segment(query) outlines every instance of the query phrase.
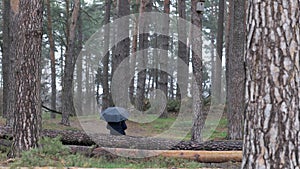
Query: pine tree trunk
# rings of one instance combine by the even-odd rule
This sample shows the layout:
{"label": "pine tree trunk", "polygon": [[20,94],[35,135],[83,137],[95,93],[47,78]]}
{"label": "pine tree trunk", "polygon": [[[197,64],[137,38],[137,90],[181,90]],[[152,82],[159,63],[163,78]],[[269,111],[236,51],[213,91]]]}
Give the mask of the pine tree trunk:
{"label": "pine tree trunk", "polygon": [[234,140],[238,139],[242,139],[243,135],[243,116],[245,109],[245,79],[244,56],[244,48],[245,24],[244,20],[245,12],[245,1],[231,0],[229,6],[230,11],[229,20],[229,38],[228,40],[229,46],[227,46],[228,50],[226,62],[226,71],[227,96],[227,104],[228,128],[228,138]]}
{"label": "pine tree trunk", "polygon": [[13,28],[11,25],[11,18],[12,18],[10,14],[11,10],[10,0],[3,0],[3,46],[2,61],[2,65],[3,87],[3,111],[2,109],[3,114],[2,114],[5,119],[6,117],[6,125],[9,126],[13,126],[13,116],[14,94],[13,95],[14,89],[14,73],[13,75],[14,67],[13,68],[14,60],[14,55],[11,55],[10,52],[12,38],[12,34],[11,29]]}
{"label": "pine tree trunk", "polygon": [[217,56],[215,62],[215,81],[214,79],[215,84],[213,84],[214,88],[212,89],[213,95],[213,101],[218,104],[221,103],[221,96],[222,90],[221,92],[222,76],[222,57],[223,45],[224,19],[224,7],[225,3],[224,0],[219,0],[219,4],[218,23],[217,42]]}
{"label": "pine tree trunk", "polygon": [[[186,4],[185,0],[178,0],[178,11],[179,17],[183,19],[184,20],[179,19],[178,22],[178,40],[179,38],[178,45],[178,55],[177,80],[179,87],[177,87],[176,96],[177,99],[179,100],[184,98],[187,97],[188,74],[189,61],[187,53],[187,29],[185,24],[186,14]],[[184,65],[180,64],[179,59],[180,61],[185,63]]]}
{"label": "pine tree trunk", "polygon": [[299,53],[300,39],[299,24],[300,12],[299,8],[300,0],[294,0],[264,1],[260,3],[252,0],[248,2],[246,23],[247,27],[246,32],[247,36],[246,43],[246,91],[247,105],[245,117],[244,144],[242,169],[279,169],[283,168],[288,169],[295,168],[299,168],[300,160],[299,142],[300,92],[300,86],[299,82],[300,76]]}
{"label": "pine tree trunk", "polygon": [[[160,47],[162,50],[159,55],[160,55],[159,59],[160,69],[161,71],[160,72],[158,84],[159,89],[163,92],[166,97],[167,100],[168,96],[168,76],[167,72],[161,70],[166,70],[167,70],[168,66],[168,60],[169,40],[169,33],[170,25],[169,27],[170,22],[170,18],[166,18],[164,17],[162,30],[165,35],[160,35],[159,38]],[[170,0],[164,0],[164,14],[169,15],[170,13]],[[160,117],[165,118],[169,117],[168,116],[167,109],[165,108],[162,113]]]}
{"label": "pine tree trunk", "polygon": [[193,77],[194,77],[192,86],[193,94],[193,107],[192,107],[194,115],[192,131],[192,138],[190,138],[194,141],[201,142],[203,141],[202,131],[204,124],[205,119],[204,118],[204,112],[202,106],[202,34],[201,36],[202,30],[202,21],[201,14],[199,14],[196,10],[197,0],[192,0],[191,10],[192,14],[192,16],[191,21],[193,25],[197,27],[197,29],[192,29],[192,37],[193,37],[191,41],[192,49],[192,57]]}
{"label": "pine tree trunk", "polygon": [[103,61],[103,91],[102,102],[103,100],[102,110],[105,110],[110,105],[109,98],[109,55],[110,57],[109,52],[110,32],[110,28],[108,24],[109,24],[110,18],[111,0],[106,0],[105,3],[105,15],[104,24],[106,24],[106,26],[104,34],[105,42],[104,51],[107,52],[104,57],[102,63]]}
{"label": "pine tree trunk", "polygon": [[[52,24],[51,7],[51,5],[50,0],[47,0],[46,4],[47,8],[47,31],[49,40],[50,50],[50,54],[51,65],[50,63],[51,71],[51,108],[52,110],[56,110],[56,71],[55,67],[56,63],[55,58],[55,47],[53,35]],[[56,117],[54,113],[51,113],[51,118],[55,118]]]}
{"label": "pine tree trunk", "polygon": [[65,65],[63,78],[62,95],[62,115],[61,124],[64,125],[70,125],[69,118],[70,115],[75,113],[75,111],[73,99],[73,78],[75,66],[75,64],[77,56],[75,56],[76,52],[75,51],[75,42],[76,28],[79,14],[80,4],[79,0],[75,0],[74,4],[74,8],[72,14],[72,18],[71,16],[72,21],[70,25],[70,30],[68,40],[69,41],[66,53],[65,54]]}
{"label": "pine tree trunk", "polygon": [[141,0],[140,6],[140,10],[139,15],[140,13],[139,22],[139,45],[140,55],[141,55],[138,60],[138,78],[137,83],[136,100],[136,106],[137,110],[142,111],[144,108],[145,94],[146,70],[144,70],[147,65],[148,59],[148,52],[149,42],[148,37],[149,39],[149,34],[143,32],[147,32],[149,28],[149,21],[144,19],[144,12],[150,12],[152,7],[152,0]]}
{"label": "pine tree trunk", "polygon": [[20,156],[21,151],[37,147],[40,134],[41,124],[41,100],[40,95],[41,85],[41,72],[40,67],[42,40],[42,19],[43,15],[42,0],[32,0],[30,1],[24,0],[12,1],[13,23],[13,27],[12,45],[16,47],[10,49],[16,58],[15,71],[15,76],[16,88],[15,93],[16,99],[14,113],[13,142],[9,156],[14,157]]}
{"label": "pine tree trunk", "polygon": [[[128,18],[122,18],[117,28],[117,38],[124,36],[125,38],[118,43],[113,57],[114,65],[113,72],[113,76],[116,77],[116,81],[112,80],[112,92],[114,104],[117,106],[127,108],[129,100],[128,99],[128,94],[129,92],[127,83],[123,83],[128,81],[129,77],[127,72],[129,72],[130,68],[128,61],[129,60],[123,60],[126,59],[129,55],[130,49],[129,28],[129,22]],[[126,16],[130,14],[130,8],[129,1],[127,0],[118,0],[117,7],[117,13],[119,18]],[[118,71],[118,73],[116,76],[117,69],[122,71]],[[121,66],[121,62],[123,62],[122,64]]]}

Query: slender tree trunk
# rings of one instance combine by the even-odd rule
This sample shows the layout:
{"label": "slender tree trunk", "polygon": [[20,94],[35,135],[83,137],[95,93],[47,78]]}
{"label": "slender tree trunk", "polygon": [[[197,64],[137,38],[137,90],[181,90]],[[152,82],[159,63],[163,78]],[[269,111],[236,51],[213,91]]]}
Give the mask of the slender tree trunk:
{"label": "slender tree trunk", "polygon": [[[132,46],[132,55],[130,61],[131,62],[130,67],[131,74],[135,75],[136,61],[136,56],[138,41],[138,28],[139,20],[137,14],[135,18],[135,19],[133,35]],[[135,76],[133,76],[130,83],[129,90],[129,95],[130,101],[133,105],[135,102],[134,95],[135,85],[134,81]],[[134,12],[138,13],[139,9],[140,0],[136,0],[136,3],[134,8]]]}
{"label": "slender tree trunk", "polygon": [[[75,100],[76,100],[76,106],[75,104],[76,110],[76,114],[79,115],[83,115],[82,104],[82,99],[81,101],[82,95],[82,74],[83,70],[82,65],[83,64],[82,57],[78,57],[76,63],[76,71],[77,79],[76,77],[77,83],[77,90],[76,92],[77,96]],[[78,2],[80,3],[79,8],[78,25],[77,34],[78,32],[78,42],[76,55],[79,56],[80,53],[83,47],[83,29],[82,27],[83,23],[82,16],[82,12],[81,1]]]}
{"label": "slender tree trunk", "polygon": [[[117,38],[121,36],[121,35],[125,35],[126,38],[120,41],[117,45],[113,59],[115,61],[114,68],[113,67],[114,72],[113,76],[117,76],[121,78],[119,79],[117,78],[118,82],[117,83],[113,82],[111,82],[117,84],[112,88],[112,93],[114,97],[113,99],[116,106],[127,108],[128,104],[128,88],[127,83],[118,83],[120,82],[124,82],[128,81],[128,73],[127,73],[130,69],[129,63],[123,63],[121,66],[120,63],[129,56],[130,49],[129,28],[129,20],[123,18],[118,26],[117,31]],[[124,16],[126,16],[130,14],[130,8],[129,1],[127,0],[118,0],[117,5],[117,9],[118,17],[120,18]],[[118,72],[122,74],[116,75],[115,72],[117,68],[122,71]]]}
{"label": "slender tree trunk", "polygon": [[79,14],[80,4],[79,0],[75,0],[74,4],[74,8],[72,14],[72,18],[71,16],[72,21],[70,27],[69,37],[69,41],[66,53],[65,54],[65,64],[63,80],[62,95],[62,117],[61,124],[64,125],[70,125],[69,118],[70,115],[75,113],[75,110],[73,100],[73,77],[75,66],[76,59],[75,52],[75,40],[76,28]]}
{"label": "slender tree trunk", "polygon": [[[53,35],[52,24],[51,7],[51,5],[50,0],[47,0],[46,4],[47,8],[47,31],[49,40],[50,50],[50,54],[51,66],[51,108],[52,110],[56,110],[56,80],[55,57],[55,47]],[[54,113],[51,113],[51,118],[55,118],[56,117]]]}
{"label": "slender tree trunk", "polygon": [[22,151],[37,147],[39,139],[41,126],[41,99],[40,95],[41,85],[41,72],[40,67],[42,40],[42,19],[43,15],[42,0],[33,0],[29,1],[25,0],[20,0],[18,1],[11,1],[13,20],[13,29],[12,44],[11,53],[16,57],[15,72],[15,76],[16,88],[15,93],[16,99],[14,113],[13,142],[9,156],[12,157],[19,157]]}
{"label": "slender tree trunk", "polygon": [[[167,70],[168,66],[168,60],[169,40],[169,36],[168,36],[170,27],[169,29],[170,18],[166,18],[163,22],[163,26],[162,30],[165,35],[160,35],[159,38],[160,47],[162,50],[160,53],[160,57],[159,61],[160,67],[161,68],[160,75],[158,83],[159,88],[165,95],[167,99],[168,97],[168,73],[161,70]],[[171,14],[170,13],[170,0],[164,0],[164,13],[167,15]],[[169,117],[168,116],[167,109],[165,108],[162,113],[160,117],[165,118]]]}
{"label": "slender tree trunk", "polygon": [[194,115],[192,132],[192,136],[191,140],[201,142],[203,141],[202,131],[204,124],[205,119],[204,118],[204,114],[202,110],[202,56],[202,21],[201,17],[202,15],[196,11],[197,0],[192,0],[191,10],[192,14],[192,18],[191,20],[193,25],[198,26],[196,27],[200,30],[196,30],[192,29],[192,35],[193,39],[191,40],[192,50],[192,65],[193,69],[194,81],[192,85],[193,95],[193,105],[192,107]]}
{"label": "slender tree trunk", "polygon": [[245,117],[244,143],[242,169],[283,169],[299,168],[300,160],[299,141],[300,94],[300,86],[299,81],[300,77],[299,52],[300,41],[299,40],[300,34],[299,29],[300,25],[299,18],[300,11],[298,7],[300,4],[300,0],[291,0],[265,1],[260,3],[250,0],[247,6],[246,32],[247,36],[246,43],[246,91],[247,105]]}
{"label": "slender tree trunk", "polygon": [[143,33],[148,31],[150,22],[144,18],[144,12],[150,12],[152,7],[152,0],[141,0],[140,5],[140,10],[139,15],[140,13],[139,22],[139,50],[141,51],[141,55],[138,60],[138,78],[137,82],[136,101],[136,108],[141,111],[144,109],[145,93],[146,72],[145,68],[148,62],[148,50],[147,50],[149,46],[149,33]]}
{"label": "slender tree trunk", "polygon": [[103,100],[102,110],[106,109],[110,105],[109,98],[109,64],[109,45],[108,47],[110,40],[110,28],[108,25],[110,21],[110,20],[111,0],[106,0],[105,3],[105,11],[104,24],[107,26],[104,33],[105,42],[104,51],[106,52],[105,56],[102,61],[103,65],[103,89],[102,102]]}
{"label": "slender tree trunk", "polygon": [[[179,87],[177,87],[176,96],[176,97],[179,101],[182,98],[187,97],[188,74],[189,61],[188,58],[189,58],[187,54],[187,29],[185,23],[186,22],[179,19],[178,24],[178,40],[179,38],[178,45],[178,60],[177,75],[177,79]],[[179,17],[183,19],[184,21],[186,18],[186,4],[185,0],[178,0],[178,11]],[[180,64],[179,60],[184,61],[185,65]]]}
{"label": "slender tree trunk", "polygon": [[215,81],[214,79],[215,84],[213,84],[213,87],[215,88],[212,89],[214,93],[213,96],[213,101],[216,103],[221,103],[221,95],[222,73],[222,57],[223,45],[224,19],[224,7],[225,3],[224,0],[219,0],[219,6],[218,21],[217,43],[217,56],[215,62]]}
{"label": "slender tree trunk", "polygon": [[243,135],[243,116],[245,109],[245,78],[244,55],[244,47],[245,25],[245,1],[231,0],[230,3],[230,14],[229,29],[228,50],[226,62],[227,92],[227,103],[228,129],[228,138],[234,140],[238,139],[242,139]]}
{"label": "slender tree trunk", "polygon": [[10,10],[11,12],[10,0],[3,0],[3,45],[2,62],[2,66],[3,86],[3,108],[2,112],[3,112],[2,116],[6,119],[6,123],[8,126],[12,126],[13,122],[13,116],[11,115],[13,111],[14,110],[10,109],[12,103],[9,102],[13,99],[13,95],[11,95],[10,91],[13,91],[12,84],[14,84],[13,81],[13,72],[12,74],[13,67],[12,69],[13,63],[13,56],[10,57],[10,52],[11,40],[12,42],[10,30],[11,29],[10,24]]}

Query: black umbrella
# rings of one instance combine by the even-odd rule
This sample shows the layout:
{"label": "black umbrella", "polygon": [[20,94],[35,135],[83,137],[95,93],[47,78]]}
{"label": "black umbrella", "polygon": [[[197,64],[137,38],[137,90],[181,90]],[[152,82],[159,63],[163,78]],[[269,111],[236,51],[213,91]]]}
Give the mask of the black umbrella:
{"label": "black umbrella", "polygon": [[100,114],[100,118],[106,121],[107,122],[119,122],[125,120],[127,120],[129,116],[129,112],[124,108],[120,107],[108,107],[108,108],[101,112]]}

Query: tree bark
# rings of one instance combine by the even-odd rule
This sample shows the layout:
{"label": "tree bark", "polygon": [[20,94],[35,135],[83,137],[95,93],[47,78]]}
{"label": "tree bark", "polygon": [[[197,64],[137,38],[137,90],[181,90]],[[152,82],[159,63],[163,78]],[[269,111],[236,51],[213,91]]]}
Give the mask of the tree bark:
{"label": "tree bark", "polygon": [[[55,55],[55,47],[53,35],[52,24],[51,7],[51,5],[50,0],[48,0],[46,1],[47,11],[47,31],[49,40],[50,50],[50,54],[49,52],[50,57],[51,65],[50,63],[51,71],[51,108],[52,110],[56,110],[56,71],[55,64],[56,66]],[[55,118],[56,117],[54,113],[51,113],[51,118]]]}
{"label": "tree bark", "polygon": [[77,58],[75,50],[75,42],[76,28],[79,14],[80,4],[79,0],[75,0],[74,3],[74,8],[72,14],[70,26],[70,30],[68,40],[69,41],[66,53],[65,54],[65,65],[63,78],[62,95],[62,115],[61,124],[64,125],[70,125],[69,118],[70,114],[74,114],[75,112],[74,104],[73,99],[73,78],[76,60]]}
{"label": "tree bark", "polygon": [[[187,97],[188,80],[189,74],[188,70],[189,64],[189,59],[187,51],[187,29],[185,23],[180,18],[178,21],[178,40],[179,38],[178,45],[178,59],[179,60],[183,61],[186,65],[179,64],[180,62],[178,61],[177,73],[177,80],[179,87],[177,87],[176,96],[177,100],[183,99],[183,98]],[[179,17],[183,19],[184,20],[186,20],[186,4],[185,0],[178,0],[178,11]]]}
{"label": "tree bark", "polygon": [[39,139],[41,126],[41,100],[40,95],[41,85],[40,87],[41,75],[40,64],[41,58],[42,36],[42,17],[43,15],[42,0],[33,0],[29,1],[25,0],[20,0],[18,1],[11,1],[13,16],[13,25],[14,33],[12,37],[12,45],[15,48],[11,48],[12,52],[16,58],[15,71],[15,76],[16,88],[15,93],[16,99],[14,112],[13,141],[9,156],[12,157],[19,157],[22,151],[37,147]]}
{"label": "tree bark", "polygon": [[193,29],[192,30],[192,37],[193,37],[191,41],[192,49],[192,58],[193,78],[194,76],[192,87],[193,92],[192,98],[193,96],[193,105],[192,110],[194,115],[192,131],[192,136],[191,140],[195,141],[202,142],[203,138],[202,137],[202,128],[203,130],[205,120],[204,113],[202,106],[202,34],[201,36],[202,30],[202,20],[201,16],[203,16],[197,12],[196,9],[197,4],[198,0],[194,0],[190,1],[192,2],[191,8],[192,16],[191,21],[193,25],[197,27],[197,30]]}
{"label": "tree bark", "polygon": [[15,91],[14,70],[15,56],[11,50],[13,48],[12,43],[12,38],[14,31],[13,32],[14,25],[13,20],[14,16],[11,11],[12,10],[11,5],[11,1],[7,0],[4,0],[3,3],[3,23],[4,21],[3,30],[3,48],[2,67],[3,73],[2,71],[3,77],[3,115],[6,119],[6,125],[9,126],[13,126],[14,120],[14,116],[13,111],[14,113],[15,100],[14,89]]}
{"label": "tree bark", "polygon": [[[160,47],[162,50],[163,51],[159,52],[159,63],[161,70],[159,75],[158,84],[158,88],[163,92],[166,97],[166,99],[168,99],[168,73],[162,70],[167,70],[168,66],[168,60],[169,40],[169,36],[170,22],[170,18],[168,17],[164,17],[163,23],[162,30],[164,34],[159,36],[159,41]],[[164,0],[164,14],[169,15],[170,13],[170,0]],[[160,117],[165,118],[169,117],[168,116],[167,108],[165,108],[162,113]],[[166,103],[167,105],[167,100],[166,101],[165,105]]]}
{"label": "tree bark", "polygon": [[246,91],[247,105],[245,118],[243,160],[242,169],[281,168],[299,168],[300,160],[299,142],[300,92],[300,83],[299,85],[300,74],[299,55],[300,38],[299,26],[300,28],[299,18],[300,11],[298,7],[300,4],[300,0],[294,0],[264,1],[260,3],[250,0],[247,6],[246,32],[247,36],[246,41]]}
{"label": "tree bark", "polygon": [[150,24],[148,20],[145,20],[144,16],[144,12],[151,12],[152,4],[152,0],[141,0],[140,4],[139,19],[139,45],[140,55],[141,55],[137,61],[138,61],[138,67],[137,65],[138,74],[137,85],[136,94],[135,105],[137,109],[137,110],[142,111],[144,110],[145,97],[146,73],[145,67],[147,66],[148,60],[148,56],[149,40],[149,33],[145,33],[143,32],[148,32]]}
{"label": "tree bark", "polygon": [[215,78],[212,91],[213,93],[213,101],[218,104],[220,104],[222,99],[221,98],[222,88],[221,90],[222,78],[222,63],[223,47],[223,43],[224,25],[224,7],[225,3],[224,0],[219,0],[219,8],[218,19],[217,42],[216,40],[217,46],[217,56],[215,62],[215,74],[214,76]]}
{"label": "tree bark", "polygon": [[229,19],[229,35],[228,44],[230,43],[228,50],[226,62],[226,78],[227,92],[226,96],[227,104],[226,108],[228,120],[228,139],[242,139],[243,135],[243,115],[245,111],[245,78],[244,55],[245,17],[245,1],[231,0],[229,5],[230,12]]}
{"label": "tree bark", "polygon": [[[229,141],[225,140],[215,141],[208,141],[200,143],[193,141],[183,141],[163,139],[155,138],[135,137],[126,135],[127,136],[116,136],[105,134],[96,134],[91,137],[85,133],[81,131],[63,130],[53,130],[45,129],[41,131],[41,136],[53,138],[57,137],[61,137],[62,143],[66,145],[72,145],[91,146],[96,144],[100,147],[121,148],[139,149],[152,150],[195,150],[218,151],[238,151],[242,150],[243,141],[239,140]],[[0,139],[4,139],[5,141],[0,142],[0,145],[5,146],[10,146],[10,144],[7,140],[11,139],[12,137],[11,133],[12,129],[8,127],[0,127]],[[97,140],[97,142],[94,141]]]}
{"label": "tree bark", "polygon": [[[124,60],[125,59],[129,56],[130,50],[129,28],[129,22],[128,18],[123,18],[118,26],[117,31],[117,38],[122,36],[120,35],[125,35],[126,38],[120,41],[117,45],[113,59],[115,62],[113,69],[113,76],[120,77],[120,78],[115,79],[118,81],[112,82],[116,86],[112,87],[112,92],[114,103],[117,106],[127,108],[128,104],[128,87],[127,83],[123,83],[128,81],[129,77],[127,72],[131,69],[130,68],[128,61]],[[130,8],[129,1],[127,0],[118,0],[117,5],[117,10],[118,18],[120,18],[126,16],[130,14]],[[116,75],[115,72],[117,69],[122,71],[119,71],[120,74]],[[121,66],[121,62],[123,62],[122,64]]]}
{"label": "tree bark", "polygon": [[106,26],[105,32],[104,33],[105,43],[104,50],[106,53],[102,61],[103,65],[103,92],[102,99],[103,103],[101,108],[104,110],[109,107],[110,103],[109,94],[110,93],[109,86],[109,54],[110,50],[108,44],[109,46],[110,38],[110,28],[108,24],[109,24],[110,20],[111,1],[112,0],[106,0],[105,3],[105,14],[104,23]]}

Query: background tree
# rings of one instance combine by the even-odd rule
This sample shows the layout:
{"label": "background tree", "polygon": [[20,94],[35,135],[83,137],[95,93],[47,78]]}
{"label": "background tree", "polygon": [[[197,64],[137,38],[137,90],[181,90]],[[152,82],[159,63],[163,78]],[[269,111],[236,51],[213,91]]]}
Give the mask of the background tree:
{"label": "background tree", "polygon": [[224,0],[219,0],[218,22],[217,25],[218,25],[217,32],[217,57],[215,61],[215,64],[214,69],[215,67],[214,78],[216,79],[212,80],[215,82],[212,85],[212,89],[214,92],[214,97],[212,101],[214,101],[217,103],[221,103],[221,95],[222,91],[221,91],[222,67],[222,62],[223,48],[223,44],[224,26],[224,18],[225,4]]}
{"label": "background tree", "polygon": [[14,113],[13,140],[12,147],[9,155],[12,157],[20,156],[21,151],[37,147],[39,139],[41,126],[41,113],[40,82],[41,75],[40,72],[41,51],[42,43],[42,18],[43,12],[41,0],[32,0],[30,1],[24,0],[18,1],[11,1],[12,13],[12,27],[14,33],[12,37],[12,44],[15,48],[11,48],[11,54],[16,55],[15,74],[16,88],[15,93],[16,99]]}
{"label": "background tree", "polygon": [[227,87],[226,90],[227,104],[226,108],[228,121],[228,138],[236,140],[237,139],[242,139],[243,135],[243,116],[245,109],[245,76],[244,57],[245,23],[245,1],[231,0],[229,6],[230,11],[229,26],[229,37],[227,45],[228,51],[226,61],[226,83]]}
{"label": "background tree", "polygon": [[[55,53],[55,47],[53,34],[52,25],[51,7],[51,3],[50,0],[48,0],[46,1],[47,11],[47,31],[49,42],[50,49],[49,53],[51,62],[51,108],[52,110],[56,110],[56,71],[55,64],[56,66]],[[52,113],[51,116],[51,118],[55,118],[56,117],[54,113]]]}
{"label": "background tree", "polygon": [[140,2],[139,23],[139,50],[142,50],[140,54],[141,55],[140,59],[136,60],[138,61],[138,71],[137,86],[135,104],[136,108],[141,111],[144,109],[145,96],[146,70],[144,70],[144,69],[148,63],[148,58],[149,38],[149,33],[142,33],[144,32],[148,32],[145,30],[149,30],[150,23],[149,23],[148,19],[145,19],[144,14],[144,12],[151,12],[152,4],[152,0],[141,0]]}
{"label": "background tree", "polygon": [[[159,61],[160,69],[163,70],[167,70],[168,66],[168,60],[169,40],[169,34],[170,18],[165,16],[162,24],[162,30],[164,34],[159,36],[159,41],[160,47],[162,50],[159,55],[160,57]],[[158,87],[165,95],[167,99],[168,97],[168,76],[167,72],[163,71],[160,71],[159,77],[158,80]],[[164,14],[169,15],[170,13],[170,0],[164,0],[163,7]],[[160,117],[165,118],[168,116],[167,111],[167,109],[165,108],[162,113]]]}
{"label": "background tree", "polygon": [[109,97],[110,96],[109,93],[110,93],[109,86],[109,55],[110,50],[108,44],[109,46],[110,38],[110,26],[108,25],[110,20],[111,0],[106,0],[105,3],[105,15],[104,24],[108,26],[106,28],[104,31],[105,44],[104,48],[105,52],[107,52],[104,57],[102,63],[103,61],[103,94],[102,98],[103,102],[102,109],[103,110],[110,106]]}
{"label": "background tree", "polygon": [[[179,89],[179,87],[178,87],[176,92],[177,96],[176,96],[179,101],[182,96],[187,96],[187,85],[189,74],[188,68],[189,66],[189,57],[187,51],[187,44],[186,46],[187,40],[187,29],[185,24],[179,19],[178,22],[178,39],[180,39],[183,41],[178,41],[178,60],[180,59],[186,64],[185,67],[180,66],[180,64],[178,64],[177,71],[177,80],[179,85],[183,87]],[[177,8],[178,10],[179,17],[185,20],[186,18],[186,4],[185,0],[178,0]]]}
{"label": "background tree", "polygon": [[[115,73],[116,69],[119,68],[121,62],[129,56],[130,49],[129,28],[129,20],[125,19],[122,19],[117,29],[117,37],[121,37],[121,35],[125,35],[126,38],[120,41],[115,49],[115,52],[113,56],[113,61],[115,62],[113,65],[113,73]],[[128,103],[127,97],[128,95],[128,86],[125,85],[125,83],[123,84],[118,83],[116,87],[112,89],[116,90],[111,92],[118,95],[117,96],[113,98],[117,106],[124,107],[126,108]],[[130,6],[128,0],[118,0],[117,3],[117,12],[118,18],[129,15],[130,13]],[[121,82],[126,82],[128,78],[128,74],[125,72],[129,71],[129,67],[122,67],[123,72],[122,70],[123,75],[118,75],[118,76],[123,79],[117,79]],[[125,64],[128,65],[130,64]]]}
{"label": "background tree", "polygon": [[74,5],[71,19],[69,32],[68,41],[68,46],[65,55],[65,64],[63,80],[62,87],[62,115],[61,124],[64,125],[70,125],[69,121],[69,117],[70,115],[75,113],[75,110],[73,100],[73,77],[75,66],[76,58],[77,58],[75,50],[75,42],[76,28],[79,14],[80,4],[80,0],[74,0]]}
{"label": "background tree", "polygon": [[300,95],[299,97],[300,89],[299,82],[300,76],[299,55],[300,38],[299,26],[300,10],[295,6],[299,6],[299,0],[290,0],[268,1],[258,3],[252,0],[248,2],[246,23],[247,27],[246,31],[247,35],[246,44],[246,91],[247,105],[245,119],[244,144],[242,168],[246,169],[267,168],[298,168],[300,161],[298,148],[299,140]]}
{"label": "background tree", "polygon": [[204,124],[205,119],[203,110],[202,105],[202,34],[202,20],[201,16],[202,16],[198,11],[197,13],[196,8],[198,0],[192,0],[191,9],[192,14],[191,23],[196,26],[198,30],[192,30],[192,37],[193,37],[191,41],[192,47],[192,64],[194,80],[192,88],[193,92],[193,105],[192,107],[194,115],[192,131],[192,140],[195,141],[201,142],[203,138],[202,133],[203,135],[202,131]]}
{"label": "background tree", "polygon": [[6,118],[6,125],[11,126],[13,125],[13,110],[14,100],[13,87],[15,83],[14,82],[13,70],[14,70],[13,66],[14,58],[12,55],[10,58],[10,54],[11,40],[12,42],[11,35],[12,34],[10,31],[11,27],[10,26],[10,13],[11,11],[10,0],[3,0],[3,33],[2,62],[2,66],[3,86],[3,117]]}

